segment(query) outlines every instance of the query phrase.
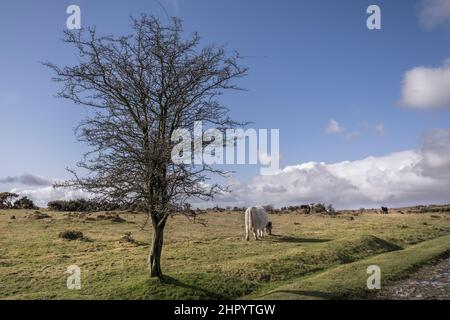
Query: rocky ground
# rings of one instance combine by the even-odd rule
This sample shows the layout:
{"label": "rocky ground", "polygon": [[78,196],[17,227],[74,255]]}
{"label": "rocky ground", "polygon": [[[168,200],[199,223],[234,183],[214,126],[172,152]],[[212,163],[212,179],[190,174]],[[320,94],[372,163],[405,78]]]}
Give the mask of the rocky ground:
{"label": "rocky ground", "polygon": [[413,274],[407,279],[399,282],[382,290],[378,297],[380,299],[407,300],[450,300],[450,257],[440,261],[436,264],[424,267]]}

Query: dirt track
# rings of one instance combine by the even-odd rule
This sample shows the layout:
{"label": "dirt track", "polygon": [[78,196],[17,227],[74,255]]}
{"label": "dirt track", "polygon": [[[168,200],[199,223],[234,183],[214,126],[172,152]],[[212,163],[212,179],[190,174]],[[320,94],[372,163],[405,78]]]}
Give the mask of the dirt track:
{"label": "dirt track", "polygon": [[450,300],[450,257],[449,257],[433,265],[423,267],[418,271],[414,273],[407,279],[399,282],[391,286],[384,288],[377,298],[382,299],[407,300]]}

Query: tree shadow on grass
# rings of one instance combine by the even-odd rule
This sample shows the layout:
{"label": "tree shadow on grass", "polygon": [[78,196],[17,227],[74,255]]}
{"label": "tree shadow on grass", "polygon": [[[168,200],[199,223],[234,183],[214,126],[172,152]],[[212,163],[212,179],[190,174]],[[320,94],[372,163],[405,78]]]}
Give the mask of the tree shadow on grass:
{"label": "tree shadow on grass", "polygon": [[219,299],[224,298],[220,295],[216,293],[218,292],[213,292],[201,287],[190,284],[185,283],[179,280],[169,276],[166,275],[165,274],[161,280],[161,284],[171,285],[190,290],[198,293],[200,297],[204,297],[206,299]]}
{"label": "tree shadow on grass", "polygon": [[274,234],[266,238],[267,241],[274,242],[298,243],[319,243],[328,242],[332,240],[330,239],[326,239],[306,238],[294,237],[290,236],[274,235]]}

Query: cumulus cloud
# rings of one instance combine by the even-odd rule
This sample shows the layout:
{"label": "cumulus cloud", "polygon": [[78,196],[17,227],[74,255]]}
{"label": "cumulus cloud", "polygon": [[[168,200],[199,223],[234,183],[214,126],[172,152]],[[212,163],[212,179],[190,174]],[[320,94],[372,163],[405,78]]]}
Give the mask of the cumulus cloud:
{"label": "cumulus cloud", "polygon": [[331,119],[328,124],[326,128],[326,133],[341,133],[345,131],[345,128],[340,125],[336,120],[332,119]]}
{"label": "cumulus cloud", "polygon": [[419,7],[419,21],[421,25],[427,29],[431,29],[440,26],[450,26],[450,0],[422,0]]}
{"label": "cumulus cloud", "polygon": [[420,150],[409,150],[376,157],[368,157],[364,159],[355,161],[347,161],[330,164],[319,162],[312,162],[286,167],[277,174],[270,176],[255,176],[250,183],[242,183],[235,180],[231,183],[234,189],[233,193],[219,197],[218,201],[223,204],[238,205],[264,204],[269,203],[281,206],[292,204],[319,202],[331,203],[340,208],[357,208],[361,206],[371,206],[378,207],[382,205],[394,206],[444,202],[450,201],[450,131],[444,130],[434,130],[425,135],[423,145]]}
{"label": "cumulus cloud", "polygon": [[5,184],[21,184],[27,186],[51,186],[54,182],[49,179],[35,175],[29,174],[30,173],[25,173],[25,174],[18,176],[7,177],[0,179],[0,183]]}
{"label": "cumulus cloud", "polygon": [[436,179],[445,180],[450,179],[450,131],[440,129],[438,130],[434,130],[425,135],[423,140],[424,140],[423,146],[421,152],[423,156],[422,167],[423,173],[428,176],[432,177]]}
{"label": "cumulus cloud", "polygon": [[416,67],[406,72],[403,78],[402,85],[402,94],[401,101],[404,106],[419,109],[450,107],[450,58],[441,67],[435,68],[423,67],[425,66]]}
{"label": "cumulus cloud", "polygon": [[348,130],[337,121],[333,119],[331,119],[328,123],[325,129],[325,132],[329,134],[342,134],[345,138],[350,139],[355,138],[360,136],[360,132],[356,131],[350,131]]}
{"label": "cumulus cloud", "polygon": [[20,196],[26,196],[33,200],[35,204],[41,207],[45,207],[49,201],[58,200],[71,200],[81,198],[90,198],[92,195],[81,190],[66,188],[53,188],[53,184],[56,180],[28,173],[25,173],[19,176],[9,176],[4,178],[0,178],[0,191],[5,191],[7,190],[11,192],[16,193]]}

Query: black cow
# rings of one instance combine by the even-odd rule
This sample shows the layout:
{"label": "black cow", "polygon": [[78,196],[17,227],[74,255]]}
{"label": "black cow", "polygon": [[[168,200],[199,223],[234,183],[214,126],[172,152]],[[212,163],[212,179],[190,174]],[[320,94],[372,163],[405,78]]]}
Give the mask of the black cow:
{"label": "black cow", "polygon": [[266,230],[268,234],[268,235],[272,235],[272,223],[273,222],[269,221],[266,226]]}
{"label": "black cow", "polygon": [[381,207],[382,213],[384,214],[388,214],[388,208],[386,207]]}

